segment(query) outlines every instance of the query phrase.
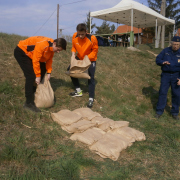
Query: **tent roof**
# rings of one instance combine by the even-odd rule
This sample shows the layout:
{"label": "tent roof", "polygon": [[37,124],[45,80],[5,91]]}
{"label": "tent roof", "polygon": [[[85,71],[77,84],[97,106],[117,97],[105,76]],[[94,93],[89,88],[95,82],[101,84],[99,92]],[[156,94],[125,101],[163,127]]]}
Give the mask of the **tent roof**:
{"label": "tent roof", "polygon": [[156,24],[156,17],[157,19],[157,25],[171,25],[175,24],[175,20],[169,19],[163,16],[155,11],[144,5],[132,0],[123,0],[115,6],[111,8],[93,12],[90,13],[90,16],[93,17],[100,19],[109,21],[114,22],[120,24],[125,24],[130,26],[131,24],[131,9],[133,9],[133,26],[136,27],[142,28],[149,27],[154,27]]}

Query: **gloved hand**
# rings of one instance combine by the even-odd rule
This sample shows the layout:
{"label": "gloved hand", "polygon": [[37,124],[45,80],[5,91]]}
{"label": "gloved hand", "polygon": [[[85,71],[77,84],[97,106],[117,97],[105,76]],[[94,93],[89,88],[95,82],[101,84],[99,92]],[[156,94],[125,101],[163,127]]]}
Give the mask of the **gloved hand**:
{"label": "gloved hand", "polygon": [[50,80],[51,74],[47,74],[47,80]]}
{"label": "gloved hand", "polygon": [[40,83],[41,79],[41,77],[36,77],[35,81],[37,84],[38,85]]}

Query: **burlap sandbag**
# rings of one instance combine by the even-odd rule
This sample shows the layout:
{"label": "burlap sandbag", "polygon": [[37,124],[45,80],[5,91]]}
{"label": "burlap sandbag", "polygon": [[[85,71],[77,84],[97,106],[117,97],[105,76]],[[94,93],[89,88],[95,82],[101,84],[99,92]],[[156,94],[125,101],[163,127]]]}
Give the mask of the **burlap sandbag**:
{"label": "burlap sandbag", "polygon": [[81,120],[77,121],[79,122],[73,123],[71,125],[67,126],[62,126],[62,129],[68,132],[69,133],[83,132],[83,131],[87,130],[87,129],[95,126],[95,123],[90,122],[92,121],[84,120],[85,119]]}
{"label": "burlap sandbag", "polygon": [[108,118],[103,118],[102,116],[98,116],[93,118],[92,119],[91,121],[95,123],[96,123],[97,127],[98,126],[106,122],[112,120]]}
{"label": "burlap sandbag", "polygon": [[51,115],[52,119],[62,126],[68,125],[72,125],[71,124],[76,122],[80,120],[82,117],[80,114],[75,114],[77,113],[72,112],[69,110],[62,110],[57,113],[51,113]]}
{"label": "burlap sandbag", "polygon": [[103,135],[103,137],[96,142],[91,146],[89,148],[99,155],[104,158],[109,158],[115,161],[117,160],[119,156],[121,151],[131,145],[133,144],[131,143],[125,138],[115,135],[111,133],[107,133]]}
{"label": "burlap sandbag", "polygon": [[89,108],[79,108],[73,111],[73,112],[78,114],[82,116],[82,117],[87,119],[90,120],[94,118],[95,117],[101,117],[101,115],[99,113],[95,112],[94,112]]}
{"label": "burlap sandbag", "polygon": [[92,127],[94,128],[88,129],[82,133],[74,133],[70,138],[70,139],[75,141],[76,140],[77,140],[88,145],[91,145],[97,141],[102,138],[102,137],[105,133],[104,131],[98,128]]}
{"label": "burlap sandbag", "polygon": [[82,73],[71,73],[71,75],[69,71],[65,72],[67,73],[65,74],[75,78],[89,79],[91,79],[91,78],[88,73],[88,70],[86,70]]}
{"label": "burlap sandbag", "polygon": [[81,78],[90,79],[90,77],[88,73],[88,68],[90,67],[91,63],[91,62],[88,57],[87,55],[86,55],[83,60],[76,60],[75,58],[71,57],[71,59],[70,70],[66,72],[66,75],[68,75],[75,78]]}
{"label": "burlap sandbag", "polygon": [[41,82],[37,87],[35,94],[35,99],[34,101],[37,107],[43,108],[47,108],[53,106],[54,104],[54,92],[50,84],[49,80],[47,80],[47,74],[46,74]]}
{"label": "burlap sandbag", "polygon": [[[118,121],[110,120],[110,119],[105,122],[99,125],[98,128],[102,129],[104,131],[109,131],[109,130],[118,128],[123,127],[127,127],[129,124],[129,122],[125,121]],[[109,118],[104,118],[107,119]]]}
{"label": "burlap sandbag", "polygon": [[119,128],[112,130],[112,133],[116,135],[122,135],[127,138],[130,142],[141,141],[146,140],[146,138],[144,134],[144,133],[132,128],[128,127],[121,127],[123,128]]}
{"label": "burlap sandbag", "polygon": [[88,57],[89,56],[85,55],[83,60],[76,60],[75,58],[71,57],[71,60],[70,73],[82,73],[90,67],[91,63],[91,62]]}

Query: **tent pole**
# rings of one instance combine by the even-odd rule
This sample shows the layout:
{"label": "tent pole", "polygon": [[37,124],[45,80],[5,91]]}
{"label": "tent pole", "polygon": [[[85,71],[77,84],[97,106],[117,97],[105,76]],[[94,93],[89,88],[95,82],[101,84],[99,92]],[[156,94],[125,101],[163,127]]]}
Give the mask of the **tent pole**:
{"label": "tent pole", "polygon": [[138,27],[138,49],[139,47],[139,25]]}
{"label": "tent pole", "polygon": [[157,17],[156,19],[156,24],[155,37],[155,48],[157,48]]}
{"label": "tent pole", "polygon": [[173,36],[174,38],[175,34],[175,23],[174,25]]}
{"label": "tent pole", "polygon": [[133,34],[133,9],[131,9],[131,27],[130,40],[130,47],[133,46],[133,39],[134,41]]}
{"label": "tent pole", "polygon": [[90,32],[89,32],[91,35],[91,15],[90,18]]}
{"label": "tent pole", "polygon": [[[116,33],[115,37],[116,47],[118,46],[118,43],[117,40],[118,42],[117,37],[117,30],[116,28]],[[118,18],[117,20],[117,29],[118,27]]]}

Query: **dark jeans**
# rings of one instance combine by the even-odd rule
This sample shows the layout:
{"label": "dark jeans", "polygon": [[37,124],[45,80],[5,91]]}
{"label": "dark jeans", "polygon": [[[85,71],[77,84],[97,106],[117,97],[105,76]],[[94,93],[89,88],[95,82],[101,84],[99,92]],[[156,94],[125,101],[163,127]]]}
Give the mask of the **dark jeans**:
{"label": "dark jeans", "polygon": [[159,93],[159,97],[156,109],[156,113],[160,115],[163,114],[167,101],[167,95],[169,87],[171,86],[172,98],[172,103],[171,114],[174,115],[178,115],[179,111],[180,90],[180,86],[177,85],[177,78],[179,78],[179,72],[173,73],[162,72],[161,77],[161,83]]}
{"label": "dark jeans", "polygon": [[[91,78],[92,79],[88,79],[89,96],[89,98],[94,98],[95,94],[95,80],[94,78],[96,66],[96,61],[92,61],[94,62],[91,62],[91,64],[88,70],[88,73]],[[71,77],[72,82],[75,87],[76,88],[80,88],[80,86],[78,78],[75,78]],[[70,67],[70,65],[68,68],[69,71]],[[77,57],[76,59],[78,60]]]}
{"label": "dark jeans", "polygon": [[[35,87],[34,85],[36,76],[35,75],[32,63],[32,59],[31,59],[26,55],[24,51],[17,46],[14,51],[14,57],[15,57],[23,72],[26,80],[25,81],[25,92],[26,102],[29,103],[33,103],[34,101],[34,95]],[[42,80],[46,72],[46,63],[44,63],[40,62],[41,74],[41,80]]]}

